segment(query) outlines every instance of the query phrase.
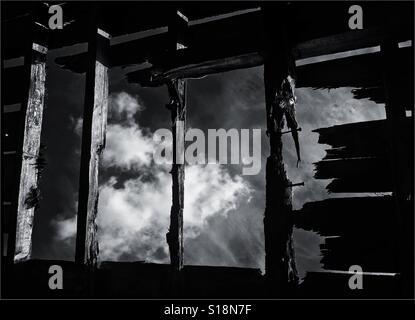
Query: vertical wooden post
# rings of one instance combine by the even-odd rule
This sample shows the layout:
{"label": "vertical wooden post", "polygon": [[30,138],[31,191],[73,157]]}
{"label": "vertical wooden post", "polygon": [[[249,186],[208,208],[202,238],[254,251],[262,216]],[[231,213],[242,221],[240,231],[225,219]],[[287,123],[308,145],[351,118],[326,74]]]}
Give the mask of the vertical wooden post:
{"label": "vertical wooden post", "polygon": [[[169,247],[171,264],[175,270],[180,270],[183,266],[183,219],[184,197],[184,181],[185,175],[184,152],[184,140],[186,124],[186,80],[182,79],[176,79],[168,82],[168,88],[170,97],[170,101],[167,107],[171,110],[171,115],[173,138],[173,161],[171,173],[172,175],[172,204],[170,216],[170,226],[166,237]],[[169,51],[173,52],[184,47],[184,33],[188,23],[187,18],[178,11],[174,11],[169,26],[170,41]]]}
{"label": "vertical wooden post", "polygon": [[279,101],[286,102],[287,97],[293,96],[295,86],[294,61],[290,53],[289,41],[286,36],[284,6],[279,6],[277,12],[268,7],[262,7],[264,16],[265,30],[268,37],[268,50],[264,59],[264,73],[265,95],[267,122],[267,134],[270,140],[270,154],[267,159],[266,170],[266,205],[264,217],[265,251],[265,267],[267,283],[270,294],[274,296],[286,296],[290,284],[296,284],[298,280],[293,247],[292,232],[293,225],[292,218],[292,196],[291,183],[287,176],[283,161],[281,132],[284,126],[284,112]]}
{"label": "vertical wooden post", "polygon": [[88,68],[86,74],[86,81],[84,107],[83,122],[81,159],[79,186],[79,193],[77,223],[76,252],[75,259],[77,263],[95,267],[96,265],[99,252],[97,238],[97,226],[96,221],[99,191],[98,178],[99,160],[105,145],[105,140],[107,120],[108,96],[108,78],[110,35],[98,28],[98,14],[95,9],[92,17],[91,15],[90,39],[88,45]]}
{"label": "vertical wooden post", "polygon": [[381,50],[384,80],[386,120],[390,147],[389,152],[393,175],[393,195],[395,203],[395,225],[396,253],[397,271],[402,273],[401,280],[403,293],[407,298],[413,294],[410,283],[413,283],[413,270],[414,260],[413,241],[410,241],[410,231],[405,231],[405,225],[411,221],[409,215],[414,215],[411,210],[406,209],[410,207],[407,203],[411,200],[411,195],[413,183],[413,163],[410,158],[413,154],[413,150],[406,150],[405,140],[409,137],[405,137],[406,131],[406,112],[402,97],[399,91],[400,81],[400,71],[397,66],[397,62],[399,58],[399,51],[398,42],[392,37],[381,44]]}
{"label": "vertical wooden post", "polygon": [[19,262],[27,260],[31,257],[33,223],[35,211],[39,204],[38,168],[37,163],[39,155],[42,121],[45,98],[46,64],[47,46],[46,48],[47,36],[47,32],[43,30],[40,33],[32,16],[27,19],[28,37],[26,43],[27,52],[24,58],[24,66],[27,79],[22,79],[22,85],[27,87],[28,94],[23,100],[21,113],[23,117],[22,124],[18,130],[17,154],[22,157],[17,162],[17,173],[19,177],[18,189],[11,203],[12,209],[17,211],[17,216],[13,220],[11,228],[15,230],[15,234],[9,235],[8,257],[15,262]]}

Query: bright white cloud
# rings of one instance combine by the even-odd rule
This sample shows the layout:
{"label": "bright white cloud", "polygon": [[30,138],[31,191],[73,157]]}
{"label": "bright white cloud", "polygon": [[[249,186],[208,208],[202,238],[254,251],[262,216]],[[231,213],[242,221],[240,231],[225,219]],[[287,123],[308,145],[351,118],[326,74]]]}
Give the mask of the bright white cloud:
{"label": "bright white cloud", "polygon": [[129,126],[124,126],[117,124],[107,126],[106,144],[107,145],[103,155],[102,161],[104,168],[113,167],[117,167],[123,170],[138,170],[144,166],[149,166],[152,161],[153,152],[155,147],[152,137],[145,136],[137,124],[132,124]]}
{"label": "bright white cloud", "polygon": [[109,118],[120,121],[121,119],[130,123],[134,122],[134,116],[140,111],[144,110],[144,106],[140,103],[138,97],[134,97],[125,92],[121,92],[114,94],[110,95],[109,100]]}
{"label": "bright white cloud", "polygon": [[[168,250],[165,236],[168,231],[171,201],[171,176],[169,172],[170,167],[155,165],[151,158],[156,145],[151,135],[143,133],[143,129],[134,121],[135,114],[142,109],[137,100],[125,93],[120,93],[110,98],[110,116],[112,120],[119,119],[120,123],[107,125],[107,140],[102,162],[104,170],[111,167],[122,171],[129,170],[133,171],[140,176],[122,181],[113,176],[103,183],[100,188],[98,215],[100,260],[144,260],[169,263]],[[235,211],[240,201],[249,200],[250,186],[241,176],[231,176],[223,166],[215,165],[186,167],[184,222],[184,235],[187,241],[198,236],[208,225],[208,221],[215,216],[228,214]],[[76,231],[74,218],[56,222],[59,240],[63,240],[74,237]]]}

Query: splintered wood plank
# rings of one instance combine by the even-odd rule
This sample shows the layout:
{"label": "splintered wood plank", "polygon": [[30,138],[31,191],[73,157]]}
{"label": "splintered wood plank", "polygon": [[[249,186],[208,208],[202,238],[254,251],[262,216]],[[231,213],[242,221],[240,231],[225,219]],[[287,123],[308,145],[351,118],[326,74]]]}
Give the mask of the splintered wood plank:
{"label": "splintered wood plank", "polygon": [[[334,148],[326,150],[326,155],[322,160],[356,158],[382,156],[387,156],[390,151],[389,136],[389,131],[387,125],[386,120],[377,120],[373,121],[359,122],[341,125],[337,125],[325,128],[319,128],[312,131],[319,134],[318,143],[332,146]],[[405,133],[402,137],[401,143],[405,144],[405,153],[408,157],[412,141],[411,142],[412,121],[409,117],[403,121],[401,130]]]}
{"label": "splintered wood plank", "polygon": [[352,158],[346,159],[326,160],[315,163],[315,178],[318,179],[344,178],[348,178],[352,177],[364,179],[372,176],[379,175],[385,177],[389,177],[390,173],[388,173],[390,165],[389,161],[385,158],[379,157],[371,157],[369,158]]}
{"label": "splintered wood plank", "polygon": [[97,263],[98,255],[97,226],[96,221],[98,206],[99,187],[98,180],[98,173],[100,157],[105,147],[105,140],[107,119],[108,97],[108,58],[109,40],[110,36],[95,26],[91,26],[91,39],[89,45],[89,65],[86,77],[86,86],[83,121],[81,162],[79,188],[79,194],[77,224],[76,250],[75,259],[77,263],[95,267]]}
{"label": "splintered wood plank", "polygon": [[[372,233],[382,233],[389,228],[390,216],[393,206],[393,200],[391,196],[370,196],[367,197],[331,198],[319,201],[305,203],[301,209],[295,211],[294,217],[295,225],[299,228],[307,230],[313,230],[324,236],[353,236],[353,234],[365,234],[371,227],[376,220],[377,230],[371,230]],[[349,218],[351,214],[359,220],[358,224],[355,219]]]}
{"label": "splintered wood plank", "polygon": [[16,236],[15,240],[14,261],[18,262],[30,259],[32,243],[32,234],[34,214],[38,204],[38,195],[39,191],[38,182],[37,161],[39,154],[43,112],[45,97],[46,63],[46,57],[47,49],[33,42],[30,78],[30,85],[27,102],[27,107],[25,117],[23,140],[22,157],[17,208]]}
{"label": "splintered wood plank", "polygon": [[367,176],[363,179],[360,179],[358,183],[356,183],[357,178],[337,178],[332,181],[326,186],[326,190],[330,193],[368,193],[387,192],[391,192],[393,189],[391,178],[388,176],[386,177],[382,175],[372,174],[374,175]]}

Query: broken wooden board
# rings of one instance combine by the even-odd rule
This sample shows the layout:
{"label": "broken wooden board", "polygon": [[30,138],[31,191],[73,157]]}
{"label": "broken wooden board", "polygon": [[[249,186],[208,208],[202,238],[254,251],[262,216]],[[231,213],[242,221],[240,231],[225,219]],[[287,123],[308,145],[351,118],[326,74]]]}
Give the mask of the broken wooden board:
{"label": "broken wooden board", "polygon": [[386,179],[386,178],[390,179],[388,171],[390,164],[386,158],[376,157],[369,157],[365,158],[356,158],[340,159],[319,161],[315,163],[315,173],[314,177],[317,179],[348,178],[355,177],[355,178],[364,179],[378,175]]}
{"label": "broken wooden board", "polygon": [[393,200],[391,196],[371,196],[368,197],[331,198],[319,201],[305,203],[301,209],[294,211],[294,216],[295,226],[302,229],[316,232],[323,236],[353,236],[353,234],[376,233],[376,229],[371,228],[376,223],[376,228],[386,235],[383,230],[390,228],[390,218],[393,211]]}
{"label": "broken wooden board", "polygon": [[[322,160],[340,159],[385,156],[390,152],[389,140],[388,139],[389,132],[387,127],[386,120],[370,121],[351,123],[312,130],[320,135],[317,143],[331,145],[333,149],[326,149],[327,154]],[[407,118],[404,122],[403,129],[405,134],[402,140],[409,150],[411,143],[411,138],[412,122],[411,118]]]}

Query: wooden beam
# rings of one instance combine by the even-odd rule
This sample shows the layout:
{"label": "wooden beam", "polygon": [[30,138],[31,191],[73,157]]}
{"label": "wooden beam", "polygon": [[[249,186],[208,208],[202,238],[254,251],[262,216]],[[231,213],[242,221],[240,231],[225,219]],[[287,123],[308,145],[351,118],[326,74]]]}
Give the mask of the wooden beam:
{"label": "wooden beam", "polygon": [[[322,252],[323,257],[321,260],[324,269],[339,270],[348,270],[352,264],[361,266],[365,272],[398,272],[394,259],[389,259],[385,257],[392,257],[394,254],[393,238],[387,236],[389,229],[388,225],[382,224],[382,229],[376,218],[377,230],[367,233],[353,233],[353,231],[347,235],[339,237],[326,239]],[[372,228],[370,223],[365,226],[370,229]],[[362,223],[360,217],[359,222]]]}
{"label": "wooden beam", "polygon": [[[393,200],[391,196],[371,196],[365,197],[331,198],[319,201],[305,203],[302,208],[294,212],[295,227],[317,232],[323,236],[351,236],[359,234],[365,235],[370,230],[371,238],[389,238],[388,233],[384,232],[390,227],[390,214],[393,209]],[[351,212],[353,215],[356,219],[351,219]],[[372,228],[375,222],[377,228]],[[357,218],[360,223],[355,223]]]}
{"label": "wooden beam", "polygon": [[[327,88],[350,87],[367,87],[382,86],[382,65],[381,54],[377,52],[331,60],[309,64],[298,67],[298,77],[299,75],[298,87]],[[410,48],[400,48],[397,53],[397,58],[396,62],[397,66],[403,70],[411,63],[412,57]],[[402,72],[401,77],[402,83],[408,82],[412,82],[410,72]]]}
{"label": "wooden beam", "polygon": [[180,270],[183,266],[183,219],[185,166],[183,162],[184,156],[184,151],[181,147],[184,142],[186,115],[186,84],[185,80],[173,80],[168,84],[171,100],[168,107],[171,111],[171,115],[173,138],[173,162],[171,171],[172,179],[172,203],[170,215],[170,223],[169,230],[166,236],[167,242],[169,246],[170,258],[170,262],[175,270]]}
{"label": "wooden beam", "polygon": [[352,158],[346,159],[326,160],[315,163],[315,172],[314,178],[319,179],[346,178],[353,177],[359,177],[363,179],[369,178],[376,175],[379,175],[385,178],[389,178],[388,169],[390,165],[388,159],[379,157],[374,157],[370,158]]}
{"label": "wooden beam", "polygon": [[[23,109],[19,112],[20,116],[24,117],[23,125],[24,129],[21,131],[17,128],[20,133],[16,136],[17,141],[16,148],[17,153],[21,158],[16,160],[18,164],[16,172],[19,177],[17,198],[13,198],[11,203],[13,211],[16,207],[17,214],[15,222],[11,225],[15,230],[15,236],[12,232],[8,237],[10,243],[9,248],[9,256],[13,256],[14,262],[19,262],[27,260],[31,258],[32,239],[33,221],[35,212],[39,205],[38,163],[43,113],[45,98],[46,64],[46,59],[47,49],[43,41],[41,44],[27,40],[28,51],[25,57],[24,75],[23,80],[20,86],[28,88],[28,94],[22,104]],[[34,28],[30,28],[28,32],[38,33]],[[15,237],[15,241],[11,240]]]}
{"label": "wooden beam", "polygon": [[[331,46],[344,46],[334,50],[345,51],[374,45],[374,38],[378,40],[386,21],[390,22],[386,30],[397,35],[399,41],[411,39],[402,39],[408,36],[412,37],[413,7],[411,3],[401,3],[397,5],[381,4],[362,4],[365,16],[364,29],[350,31],[347,22],[350,16],[348,12],[349,4],[321,4],[291,3],[289,11],[291,22],[290,30],[296,43],[305,43],[304,47],[296,52],[311,49],[313,56],[327,53],[315,52],[315,50],[333,50]],[[102,16],[106,23],[100,26],[114,37],[168,26],[168,10],[160,10],[160,6],[156,4],[127,3],[107,4],[101,6]],[[249,42],[263,35],[263,31],[257,21],[261,21],[261,12],[255,11],[217,20],[207,19],[207,21],[190,26],[188,33],[192,36],[193,30],[198,30],[196,37],[191,36],[195,44],[206,42],[207,46],[226,43],[226,37],[232,41],[244,41]],[[212,17],[218,15],[231,13],[239,10],[258,7],[258,2],[243,4],[216,4],[180,5],[179,9],[191,20]],[[75,20],[85,25],[89,18],[88,4],[64,3],[64,19],[68,22]],[[65,33],[65,37],[53,36],[53,48],[72,43],[87,41],[85,34],[66,32],[64,29],[52,33],[57,35]],[[18,8],[20,13],[16,12],[16,5],[8,4],[6,12],[6,20],[30,10]],[[343,34],[338,41],[331,41],[330,36]],[[314,44],[306,43],[314,39],[318,41]],[[47,7],[43,5],[38,6],[47,12]],[[6,46],[13,43],[9,41],[5,41]],[[42,20],[42,24],[47,25],[47,20]],[[70,24],[68,30],[72,28]]]}
{"label": "wooden beam", "polygon": [[[389,131],[386,120],[370,121],[351,123],[316,129],[312,131],[319,133],[318,143],[332,146],[334,148],[326,150],[326,155],[322,160],[357,158],[368,157],[387,156],[389,152]],[[405,146],[406,151],[405,153],[408,157],[411,144],[412,119],[406,118],[403,123],[402,129],[405,133],[402,142]]]}
{"label": "wooden beam", "polygon": [[364,290],[351,290],[347,284],[350,279],[355,273],[349,272],[347,268],[346,270],[325,270],[321,272],[307,272],[306,276],[299,289],[299,297],[307,299],[394,299],[402,298],[397,288],[401,280],[399,274],[383,272],[362,272]]}
{"label": "wooden beam", "polygon": [[[170,56],[165,56],[164,61],[169,61],[169,67],[157,65],[151,68],[133,72],[127,75],[129,81],[151,86],[160,85],[164,80],[176,77],[192,78],[239,68],[246,68],[261,65],[264,61],[264,56],[268,53],[260,53],[253,50],[245,51],[236,46],[227,49],[222,49],[218,51],[197,50],[187,49]],[[302,65],[297,68],[298,82],[296,87],[328,88],[349,87],[382,87],[381,56],[379,52],[360,55]],[[407,89],[413,81],[410,73],[405,66],[411,64],[411,48],[401,48],[397,62],[402,71],[401,77],[403,86]],[[407,90],[401,90],[401,100],[412,101]]]}
{"label": "wooden beam", "polygon": [[[166,50],[154,51],[150,55],[146,55],[147,48],[156,48],[156,44],[150,46],[145,38],[126,42],[120,46],[116,45],[111,48],[111,67],[127,65],[131,63],[137,64],[145,58],[154,63],[157,71],[164,73],[176,68],[193,67],[195,63],[205,63],[215,61],[219,65],[225,64],[221,59],[227,60],[250,55],[256,55],[255,61],[259,60],[265,47],[262,17],[262,12],[256,11],[218,20],[206,22],[190,26],[184,35],[188,49],[175,53],[171,56],[166,56]],[[303,59],[328,54],[370,47],[379,45],[385,37],[385,31],[395,30],[400,40],[404,41],[412,38],[412,33],[410,32],[411,22],[404,14],[402,19],[393,19],[393,25],[385,29],[383,19],[374,19],[368,21],[363,30],[349,30],[347,24],[335,19],[332,21],[336,28],[327,28],[326,17],[323,18],[323,13],[311,7],[311,11],[315,14],[312,21],[304,15],[304,10],[290,12],[290,17],[299,22],[291,27],[290,32],[294,34],[293,39],[293,54],[295,59]],[[339,16],[347,15],[347,7],[343,6],[341,11],[338,7],[327,6]],[[60,64],[74,67],[74,71],[79,70],[79,66],[71,64],[71,58],[66,59],[64,57],[60,59]],[[366,10],[365,17],[383,11],[377,7]],[[248,60],[241,60],[241,67],[235,64],[235,68],[247,67]],[[199,76],[189,74],[189,78]],[[326,14],[332,16],[329,12],[325,10]],[[400,13],[403,8],[399,8]]]}
{"label": "wooden beam", "polygon": [[393,186],[390,177],[386,177],[379,175],[374,174],[367,177],[367,176],[359,180],[355,177],[349,178],[338,178],[334,179],[326,186],[326,190],[330,193],[373,193],[392,192]]}
{"label": "wooden beam", "polygon": [[[406,113],[405,108],[401,101],[398,89],[401,85],[401,72],[405,67],[398,62],[401,58],[400,53],[402,49],[398,49],[398,42],[390,40],[381,45],[381,54],[384,67],[383,74],[386,102],[385,106],[386,112],[386,125],[388,132],[388,136],[391,148],[390,156],[393,165],[395,193],[400,202],[407,200],[410,195],[413,182],[413,175],[409,173],[413,172],[413,164],[410,155],[413,155],[413,136],[410,130],[408,130],[408,123],[410,120],[406,118]],[[413,47],[406,48],[413,58]],[[411,136],[412,143],[408,145],[404,142]],[[406,68],[410,67],[412,63],[408,62]],[[412,151],[408,152],[408,148]]]}
{"label": "wooden beam", "polygon": [[[183,220],[184,198],[184,185],[185,173],[184,154],[185,150],[183,149],[184,143],[186,120],[186,80],[180,79],[174,79],[167,83],[170,98],[170,102],[167,106],[171,112],[171,116],[173,137],[173,162],[171,171],[172,179],[172,205],[170,215],[170,223],[169,230],[166,236],[170,254],[170,262],[174,270],[178,271],[182,269],[183,265]],[[174,51],[181,50],[184,40],[183,36],[184,32],[187,28],[188,22],[182,14],[175,9],[171,14],[169,25],[169,50]]]}
{"label": "wooden beam", "polygon": [[[388,40],[381,45],[381,53],[383,65],[383,77],[386,101],[385,105],[386,113],[386,121],[389,133],[389,138],[390,148],[389,159],[391,163],[391,169],[393,185],[393,194],[395,202],[395,211],[394,220],[390,223],[395,232],[394,235],[396,248],[395,252],[397,261],[403,279],[402,284],[403,295],[410,295],[413,289],[409,283],[413,282],[413,258],[409,264],[405,257],[413,256],[414,248],[413,242],[410,243],[405,239],[411,237],[409,233],[405,233],[404,221],[408,221],[407,214],[411,214],[404,209],[407,201],[413,201],[413,171],[414,155],[413,129],[409,136],[405,130],[406,112],[399,95],[399,88],[401,85],[401,75],[403,68],[399,63],[399,54],[398,43],[393,36]],[[410,138],[409,153],[404,142],[405,138]],[[411,65],[413,70],[413,59],[406,67],[408,70]],[[410,50],[413,58],[413,46]]]}
{"label": "wooden beam", "polygon": [[267,41],[271,54],[265,59],[264,67],[265,100],[266,106],[267,130],[270,140],[270,154],[267,159],[266,168],[266,206],[264,216],[265,255],[265,272],[269,293],[273,296],[287,296],[291,286],[297,284],[298,278],[295,262],[292,234],[292,196],[291,183],[286,174],[282,153],[283,146],[281,136],[284,125],[284,110],[280,103],[290,103],[290,97],[294,96],[295,80],[294,61],[289,49],[291,45],[288,30],[288,22],[284,17],[285,7],[281,4],[276,11],[269,7],[263,7],[265,29],[269,32]]}
{"label": "wooden beam", "polygon": [[[414,110],[414,96],[410,94],[411,91],[414,86],[414,82],[410,75],[406,73],[410,73],[413,68],[409,65],[401,72],[404,74],[401,79],[405,79],[401,84],[396,90],[400,102],[404,106],[406,110]],[[368,99],[378,104],[383,104],[386,102],[385,93],[383,85],[380,86],[354,89],[352,91],[355,99]]]}
{"label": "wooden beam", "polygon": [[[91,16],[90,41],[88,47],[88,68],[86,76],[86,82],[83,121],[81,161],[79,187],[78,213],[77,220],[76,254],[75,259],[78,264],[85,264],[92,267],[96,266],[98,254],[97,229],[96,219],[98,207],[99,186],[98,181],[98,173],[100,157],[105,147],[105,140],[107,119],[108,97],[108,59],[110,35],[100,29],[96,16]],[[94,10],[94,15],[99,14]]]}

